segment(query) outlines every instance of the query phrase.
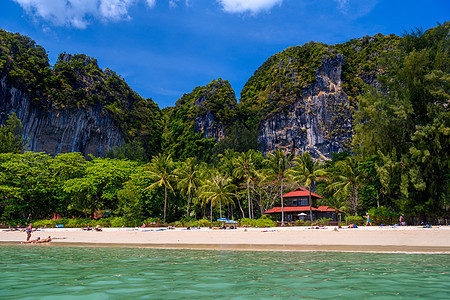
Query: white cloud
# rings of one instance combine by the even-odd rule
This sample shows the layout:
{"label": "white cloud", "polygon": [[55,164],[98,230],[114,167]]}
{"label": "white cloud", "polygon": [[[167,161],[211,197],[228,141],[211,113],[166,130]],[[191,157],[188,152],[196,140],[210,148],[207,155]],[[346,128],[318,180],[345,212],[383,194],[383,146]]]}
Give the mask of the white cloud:
{"label": "white cloud", "polygon": [[378,4],[379,0],[366,0],[362,1],[356,0],[332,0],[337,3],[339,11],[347,17],[354,20],[364,16],[370,13],[375,7]]}
{"label": "white cloud", "polygon": [[179,1],[177,0],[169,0],[169,7],[174,8],[178,6],[177,2]]}
{"label": "white cloud", "polygon": [[276,5],[280,5],[284,0],[217,0],[222,7],[224,11],[231,13],[242,13],[249,12],[255,14],[259,12],[264,10],[268,11]]}
{"label": "white cloud", "polygon": [[146,0],[147,5],[151,8],[155,6],[156,4],[156,0]]}
{"label": "white cloud", "polygon": [[338,3],[338,8],[342,10],[345,10],[347,7],[349,0],[332,0]]}
{"label": "white cloud", "polygon": [[99,10],[102,17],[106,19],[117,20],[119,20],[123,18],[129,18],[128,13],[128,7],[136,1],[132,0],[100,0]]}
{"label": "white cloud", "polygon": [[[69,26],[84,29],[89,25],[92,19],[100,19],[104,21],[116,21],[124,19],[130,19],[128,12],[129,7],[140,0],[12,0],[19,4],[24,10],[29,15],[36,19],[41,19],[56,26]],[[148,6],[152,7],[156,0],[146,0]]]}

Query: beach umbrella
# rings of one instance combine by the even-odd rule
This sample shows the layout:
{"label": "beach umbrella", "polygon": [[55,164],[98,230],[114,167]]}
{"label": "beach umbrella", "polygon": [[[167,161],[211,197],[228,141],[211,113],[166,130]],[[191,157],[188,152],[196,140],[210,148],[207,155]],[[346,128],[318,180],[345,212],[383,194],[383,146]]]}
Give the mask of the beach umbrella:
{"label": "beach umbrella", "polygon": [[300,213],[300,214],[297,215],[299,216],[306,216],[308,214],[304,213]]}
{"label": "beach umbrella", "polygon": [[218,219],[217,220],[217,221],[224,222],[228,222],[229,220],[225,218],[220,218]]}

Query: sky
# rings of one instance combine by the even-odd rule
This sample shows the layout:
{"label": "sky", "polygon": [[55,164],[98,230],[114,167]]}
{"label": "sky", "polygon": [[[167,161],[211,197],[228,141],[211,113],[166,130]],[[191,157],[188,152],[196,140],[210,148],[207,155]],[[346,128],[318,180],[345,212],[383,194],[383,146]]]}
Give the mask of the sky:
{"label": "sky", "polygon": [[239,100],[243,86],[261,64],[271,56],[291,46],[302,45],[311,41],[333,44],[345,42],[351,39],[379,33],[400,35],[415,28],[427,29],[449,20],[450,10],[450,0],[429,1],[377,0],[0,0],[0,29],[27,35],[47,50],[51,65],[55,63],[60,53],[85,54],[96,59],[101,69],[109,68],[125,79],[131,88],[145,98],[151,98],[162,108],[173,105],[184,93],[188,93],[198,86],[205,86],[213,80],[221,78],[230,82]]}

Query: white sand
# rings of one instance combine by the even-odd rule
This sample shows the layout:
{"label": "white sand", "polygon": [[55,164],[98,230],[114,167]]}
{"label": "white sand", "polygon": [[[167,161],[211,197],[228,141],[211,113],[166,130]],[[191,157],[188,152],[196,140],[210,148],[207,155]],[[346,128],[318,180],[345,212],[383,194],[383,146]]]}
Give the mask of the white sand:
{"label": "white sand", "polygon": [[[240,228],[233,230],[214,230],[205,228],[193,230],[178,228],[172,230],[153,228],[106,228],[101,232],[65,228],[43,229],[32,233],[32,238],[52,236],[53,240],[52,245],[89,246],[121,246],[167,248],[215,249],[238,250],[275,250],[360,251],[405,252],[431,252],[450,253],[450,226],[444,226],[428,228],[409,227],[394,227],[390,226],[380,227],[361,227],[354,229],[343,228],[336,231],[335,227],[327,227],[319,229],[313,229],[301,227],[271,228]],[[0,230],[0,243],[17,243],[26,239],[26,232],[11,232]]]}

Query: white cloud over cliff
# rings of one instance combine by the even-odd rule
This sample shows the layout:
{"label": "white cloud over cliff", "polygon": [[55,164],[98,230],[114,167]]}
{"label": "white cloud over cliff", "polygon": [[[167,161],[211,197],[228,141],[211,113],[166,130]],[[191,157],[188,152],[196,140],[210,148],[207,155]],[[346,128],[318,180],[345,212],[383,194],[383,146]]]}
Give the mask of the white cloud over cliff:
{"label": "white cloud over cliff", "polygon": [[276,5],[281,5],[284,0],[218,0],[218,2],[222,7],[224,11],[231,13],[240,13],[249,12],[255,14],[261,11],[267,11],[271,9]]}

